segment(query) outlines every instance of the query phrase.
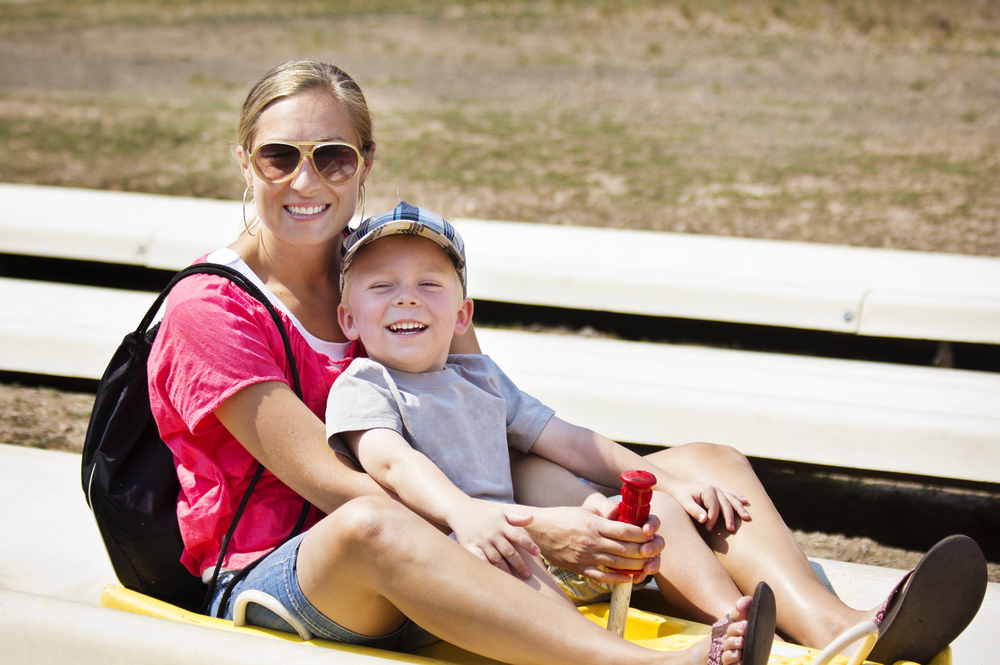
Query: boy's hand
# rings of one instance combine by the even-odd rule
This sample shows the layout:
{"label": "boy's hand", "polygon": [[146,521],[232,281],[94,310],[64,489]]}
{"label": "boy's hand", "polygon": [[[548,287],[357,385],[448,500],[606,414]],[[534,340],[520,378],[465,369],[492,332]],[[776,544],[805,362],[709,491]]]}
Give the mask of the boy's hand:
{"label": "boy's hand", "polygon": [[740,494],[719,488],[709,484],[673,481],[666,490],[694,520],[704,525],[709,532],[714,528],[720,513],[723,517],[726,529],[734,533],[736,528],[735,519],[737,515],[743,520],[749,521],[751,517],[745,506],[749,501]]}
{"label": "boy's hand", "polygon": [[533,556],[538,555],[540,551],[523,527],[531,523],[534,518],[530,515],[509,513],[501,508],[501,504],[485,501],[477,501],[474,509],[460,511],[449,523],[459,543],[471,552],[499,569],[525,579],[531,574],[518,548]]}

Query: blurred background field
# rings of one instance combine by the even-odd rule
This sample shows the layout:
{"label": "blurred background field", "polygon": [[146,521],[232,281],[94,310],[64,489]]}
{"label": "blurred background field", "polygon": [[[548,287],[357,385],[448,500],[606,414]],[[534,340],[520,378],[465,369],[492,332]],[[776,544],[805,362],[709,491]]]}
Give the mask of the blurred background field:
{"label": "blurred background field", "polygon": [[[375,113],[379,158],[368,189],[368,212],[394,207],[397,196],[455,217],[618,227],[1000,256],[1000,2],[993,0],[577,0],[542,2],[403,0],[261,2],[59,0],[0,0],[0,182],[106,189],[239,200],[244,188],[231,154],[238,109],[248,88],[274,64],[311,56],[339,63],[360,82]],[[940,533],[960,529],[994,545],[1000,494],[763,469],[760,475],[808,554],[907,569]],[[79,451],[93,399],[92,394],[0,383],[0,442]],[[991,581],[1000,581],[1000,563],[990,563]]]}
{"label": "blurred background field", "polygon": [[459,217],[624,227],[1000,256],[1000,4],[994,0],[778,0],[494,2],[407,0],[273,2],[0,0],[0,181],[239,199],[243,188],[230,152],[237,111],[248,87],[275,63],[313,56],[337,62],[359,80],[375,113],[380,156],[369,189],[369,211],[392,207],[398,197]]}

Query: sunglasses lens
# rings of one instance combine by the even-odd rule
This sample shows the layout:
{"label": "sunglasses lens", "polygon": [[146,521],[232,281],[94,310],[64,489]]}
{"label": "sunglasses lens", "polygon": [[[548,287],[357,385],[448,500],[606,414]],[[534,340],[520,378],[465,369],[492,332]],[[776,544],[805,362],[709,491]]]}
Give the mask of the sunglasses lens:
{"label": "sunglasses lens", "polygon": [[297,146],[276,143],[260,145],[257,150],[254,162],[255,168],[259,176],[265,181],[276,182],[285,178],[294,172],[299,163],[302,154]]}
{"label": "sunglasses lens", "polygon": [[325,145],[318,145],[313,152],[313,159],[316,169],[324,179],[333,184],[343,183],[352,179],[359,168],[359,160],[358,153],[350,147],[345,145],[329,144]]}

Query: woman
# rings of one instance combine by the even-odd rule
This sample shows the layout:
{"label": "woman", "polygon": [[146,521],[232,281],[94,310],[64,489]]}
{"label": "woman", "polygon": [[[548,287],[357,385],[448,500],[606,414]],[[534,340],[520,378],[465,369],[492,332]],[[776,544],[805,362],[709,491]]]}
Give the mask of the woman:
{"label": "woman", "polygon": [[[224,559],[211,609],[232,615],[224,590],[262,589],[277,597],[318,635],[369,646],[406,649],[433,640],[425,631],[473,651],[512,663],[671,659],[613,638],[571,610],[540,603],[537,594],[504,573],[483,564],[389,497],[377,484],[329,448],[320,416],[328,389],[346,361],[347,343],[337,323],[339,252],[342,233],[357,208],[375,157],[371,118],[360,90],[340,69],[304,61],[275,68],[251,90],[242,111],[236,152],[249,190],[253,190],[259,223],[207,260],[234,265],[260,284],[282,313],[303,385],[304,403],[290,389],[282,342],[265,310],[226,281],[210,276],[190,277],[174,289],[149,362],[151,403],[162,436],[174,453],[182,486],[178,512],[186,547],[182,561],[194,573],[211,580],[226,530],[258,461],[268,470],[254,491]],[[668,598],[702,618],[729,613],[733,621],[719,630],[716,648],[726,644],[721,663],[737,662],[742,647],[768,622],[757,622],[748,635],[748,620],[758,609],[740,594],[765,580],[775,586],[781,629],[800,643],[821,648],[843,629],[876,613],[848,609],[821,585],[742,456],[729,449],[701,444],[659,452],[653,460],[679,478],[674,503],[665,498],[657,508],[669,521],[671,557],[657,579]],[[511,523],[524,527],[549,561],[608,582],[628,579],[596,568],[602,564],[654,573],[663,545],[654,519],[642,529],[612,522],[582,508],[525,509]],[[580,505],[592,492],[566,474],[529,456],[514,466],[520,502],[531,505]],[[265,609],[251,605],[249,622],[288,630],[288,624]],[[280,545],[299,519],[303,498],[309,502],[304,534]],[[893,633],[913,637],[912,612],[899,612]],[[705,662],[709,645],[701,642],[682,658]],[[452,350],[478,352],[475,335],[465,335]],[[234,582],[235,571],[267,555],[244,579]],[[911,582],[941,578],[934,565]],[[956,634],[948,633],[926,648],[943,648]],[[742,495],[724,492],[706,481],[738,488]],[[686,515],[708,527],[704,535]],[[754,512],[752,521],[743,504],[745,496]],[[969,587],[964,577],[951,584]]]}
{"label": "woman", "polygon": [[[250,588],[267,592],[314,635],[366,646],[408,649],[443,638],[463,648],[511,663],[614,662],[766,662],[773,631],[773,606],[765,590],[735,603],[712,636],[682,653],[658,653],[619,639],[570,608],[544,598],[508,574],[486,564],[387,495],[383,489],[328,447],[321,418],[330,386],[347,360],[348,343],[337,323],[339,252],[342,234],[358,206],[375,154],[370,115],[358,85],[339,69],[319,63],[299,61],[273,69],[251,90],[242,111],[236,152],[259,215],[259,224],[206,260],[233,265],[262,287],[282,314],[303,388],[303,401],[291,391],[282,339],[264,308],[226,280],[204,275],[187,278],[172,291],[148,365],[152,408],[162,437],[174,454],[182,487],[177,510],[186,549],[181,560],[193,573],[211,581],[227,528],[259,462],[267,469],[254,490],[225,554],[210,608],[232,617],[230,598]],[[581,560],[586,565],[607,562],[634,569],[655,570],[662,540],[649,541],[657,525],[654,519],[642,529],[608,522],[580,509],[557,509],[510,517],[516,527],[534,520],[564,540],[593,539]],[[289,623],[255,603],[248,610],[249,623],[289,630]],[[305,531],[282,545],[302,516]],[[257,562],[250,572],[238,579],[236,571]],[[558,528],[562,517],[571,523],[569,530]],[[560,553],[542,549],[555,562]],[[743,660],[743,649],[758,646]]]}

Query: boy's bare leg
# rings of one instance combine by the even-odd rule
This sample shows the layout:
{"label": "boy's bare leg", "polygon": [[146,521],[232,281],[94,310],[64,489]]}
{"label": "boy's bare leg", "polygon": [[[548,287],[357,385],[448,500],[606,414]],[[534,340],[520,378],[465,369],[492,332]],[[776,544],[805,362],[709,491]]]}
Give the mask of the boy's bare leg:
{"label": "boy's bare leg", "polygon": [[[768,582],[776,597],[778,629],[796,643],[820,649],[846,629],[873,616],[874,611],[859,611],[846,606],[823,585],[782,519],[744,456],[730,447],[701,443],[693,443],[653,453],[647,458],[681,479],[710,483],[743,494],[749,501],[750,521],[743,522],[737,517],[736,533],[728,532],[721,517],[710,534],[699,526],[700,534],[715,553],[727,573],[741,590],[752,590],[759,581]],[[667,577],[677,573],[667,570]]]}
{"label": "boy's bare leg", "polygon": [[697,621],[710,624],[733,607],[736,600],[743,595],[712,550],[706,546],[696,524],[676,501],[664,493],[654,491],[650,511],[661,520],[660,532],[668,545],[661,559],[660,571],[654,578],[661,593],[671,605]]}
{"label": "boy's bare leg", "polygon": [[526,563],[531,573],[531,577],[525,580],[529,586],[537,590],[544,596],[577,612],[576,606],[551,576],[546,565],[540,556],[532,556],[518,546],[519,552]]}
{"label": "boy's bare leg", "polygon": [[[369,636],[387,634],[400,626],[406,615],[436,635],[463,648],[517,665],[559,663],[706,663],[709,640],[704,640],[684,652],[655,652],[623,640],[586,619],[574,608],[545,598],[514,577],[482,562],[404,507],[388,499],[375,497],[354,500],[337,510],[308,532],[299,550],[298,575],[303,592],[317,608],[341,626]],[[725,648],[730,650],[740,645],[750,598],[736,602]],[[732,663],[739,654],[726,654],[723,662]]]}

